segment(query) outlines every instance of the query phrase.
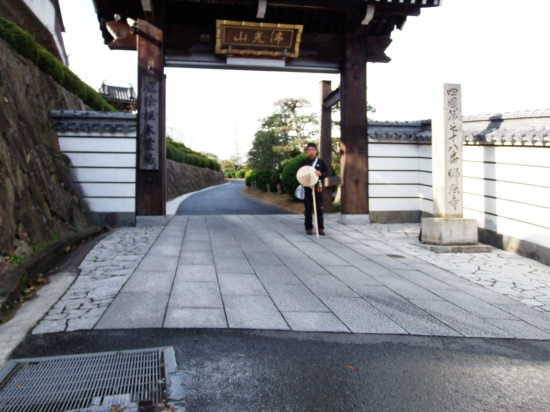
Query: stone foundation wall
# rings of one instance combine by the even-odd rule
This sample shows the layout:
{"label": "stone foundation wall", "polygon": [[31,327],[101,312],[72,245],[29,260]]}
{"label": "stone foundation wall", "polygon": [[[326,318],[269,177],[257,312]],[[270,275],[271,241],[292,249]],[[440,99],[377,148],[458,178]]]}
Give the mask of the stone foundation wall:
{"label": "stone foundation wall", "polygon": [[480,242],[513,253],[532,259],[547,265],[550,265],[550,248],[525,240],[519,239],[515,237],[494,232],[494,231],[482,228],[478,228],[478,237]]}
{"label": "stone foundation wall", "polygon": [[183,194],[224,183],[225,179],[222,171],[216,171],[209,169],[191,166],[175,162],[171,160],[167,160],[166,175],[166,193],[167,201]]}
{"label": "stone foundation wall", "polygon": [[87,108],[81,100],[61,87],[31,63],[16,53],[5,42],[0,40],[0,276],[8,256],[16,254],[24,258],[32,252],[32,246],[42,246],[91,225],[72,180],[68,158],[60,153],[57,137],[49,118],[49,110],[86,110]]}
{"label": "stone foundation wall", "polygon": [[409,223],[419,223],[422,218],[434,217],[432,214],[416,210],[410,211],[407,210],[403,211],[372,211],[369,213],[370,223],[388,224]]}

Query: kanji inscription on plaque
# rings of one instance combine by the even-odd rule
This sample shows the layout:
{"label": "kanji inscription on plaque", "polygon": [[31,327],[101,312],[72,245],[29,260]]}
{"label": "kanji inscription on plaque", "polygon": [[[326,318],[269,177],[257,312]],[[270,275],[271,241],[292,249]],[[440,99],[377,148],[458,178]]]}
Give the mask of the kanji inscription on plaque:
{"label": "kanji inscription on plaque", "polygon": [[227,21],[217,20],[216,47],[216,53],[219,54],[250,56],[281,57],[298,57],[303,25],[276,24],[245,22]]}
{"label": "kanji inscription on plaque", "polygon": [[159,151],[158,147],[159,135],[159,93],[160,81],[156,78],[152,76],[143,76],[142,79],[140,94],[140,109],[139,113],[140,119],[139,142],[140,146],[140,153],[139,166],[140,170],[159,170]]}

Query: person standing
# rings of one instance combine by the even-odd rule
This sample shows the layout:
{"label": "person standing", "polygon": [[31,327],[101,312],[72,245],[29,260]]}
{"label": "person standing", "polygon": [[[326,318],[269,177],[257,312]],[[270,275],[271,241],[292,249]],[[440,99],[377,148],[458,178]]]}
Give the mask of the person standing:
{"label": "person standing", "polygon": [[324,229],[323,210],[323,193],[321,183],[322,179],[328,177],[329,173],[326,163],[321,159],[317,158],[317,146],[313,143],[309,143],[307,146],[307,155],[309,156],[300,163],[299,168],[306,166],[314,166],[316,173],[320,180],[318,184],[313,188],[305,187],[305,196],[304,200],[305,210],[305,228],[308,235],[313,235],[313,225],[312,221],[313,205],[312,188],[314,192],[317,210],[317,225],[320,235],[325,235]]}

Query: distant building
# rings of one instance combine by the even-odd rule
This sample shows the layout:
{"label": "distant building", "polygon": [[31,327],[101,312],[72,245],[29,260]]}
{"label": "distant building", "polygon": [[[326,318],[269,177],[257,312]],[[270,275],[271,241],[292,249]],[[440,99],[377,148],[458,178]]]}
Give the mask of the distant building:
{"label": "distant building", "polygon": [[68,58],[65,49],[61,33],[65,31],[58,0],[0,0],[0,16],[15,23],[31,34],[36,41],[50,52],[66,65],[68,65]]}
{"label": "distant building", "polygon": [[106,85],[104,81],[102,85],[98,91],[104,99],[114,107],[119,110],[123,112],[132,112],[137,110],[137,96],[132,86],[128,87],[121,87]]}

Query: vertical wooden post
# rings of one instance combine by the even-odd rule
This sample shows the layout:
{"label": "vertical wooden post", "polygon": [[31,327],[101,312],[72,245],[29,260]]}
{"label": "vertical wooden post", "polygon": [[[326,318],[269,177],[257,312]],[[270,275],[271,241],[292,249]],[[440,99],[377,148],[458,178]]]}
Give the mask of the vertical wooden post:
{"label": "vertical wooden post", "polygon": [[366,105],[366,36],[357,36],[349,32],[346,35],[345,56],[341,71],[341,176],[342,180],[341,193],[341,214],[369,214],[368,193],[368,155]]}
{"label": "vertical wooden post", "polygon": [[137,23],[138,31],[137,41],[138,61],[138,129],[137,165],[136,188],[136,214],[138,225],[141,217],[155,217],[158,219],[144,218],[150,224],[162,224],[166,213],[165,194],[166,141],[165,136],[165,89],[163,35],[162,31],[145,20],[138,19]]}
{"label": "vertical wooden post", "polygon": [[[320,112],[320,148],[319,146],[320,157],[326,164],[329,170],[329,176],[333,176],[332,161],[332,137],[331,133],[332,125],[332,119],[331,117],[332,111],[331,107],[326,108],[323,103],[325,98],[330,94],[332,90],[331,81],[320,81],[320,88],[321,105]],[[326,214],[332,212],[332,187],[323,187],[323,210]]]}

